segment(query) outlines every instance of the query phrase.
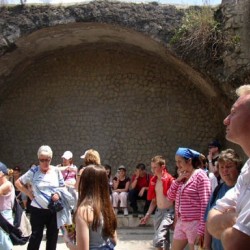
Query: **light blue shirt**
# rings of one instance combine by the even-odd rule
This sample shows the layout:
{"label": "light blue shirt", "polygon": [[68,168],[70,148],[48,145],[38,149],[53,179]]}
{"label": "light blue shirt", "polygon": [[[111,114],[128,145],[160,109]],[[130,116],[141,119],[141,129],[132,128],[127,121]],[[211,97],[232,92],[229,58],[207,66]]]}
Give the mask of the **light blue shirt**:
{"label": "light blue shirt", "polygon": [[32,200],[31,205],[35,207],[40,208],[47,209],[48,207],[49,202],[51,198],[51,195],[55,193],[55,189],[59,187],[63,187],[65,186],[63,177],[61,172],[57,167],[51,166],[50,165],[50,170],[45,174],[41,172],[40,167],[41,166],[34,166],[23,175],[20,177],[20,181],[24,184],[31,184],[33,193],[35,198]]}

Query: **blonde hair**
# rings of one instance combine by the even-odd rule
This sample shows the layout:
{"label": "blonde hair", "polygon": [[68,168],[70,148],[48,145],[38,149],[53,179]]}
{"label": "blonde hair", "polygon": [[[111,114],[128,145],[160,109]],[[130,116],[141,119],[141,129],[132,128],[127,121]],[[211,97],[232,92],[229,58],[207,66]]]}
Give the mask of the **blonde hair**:
{"label": "blonde hair", "polygon": [[91,149],[87,150],[87,151],[84,158],[84,162],[86,166],[91,165],[89,164],[100,165],[101,163],[101,161],[99,153],[95,150],[94,149]]}
{"label": "blonde hair", "polygon": [[247,85],[243,85],[236,89],[236,93],[239,98],[240,96],[250,94],[250,85],[249,84]]}
{"label": "blonde hair", "polygon": [[166,167],[166,161],[164,157],[160,155],[156,155],[158,156],[154,156],[151,160],[151,162],[160,165],[158,166],[162,166],[165,165]]}

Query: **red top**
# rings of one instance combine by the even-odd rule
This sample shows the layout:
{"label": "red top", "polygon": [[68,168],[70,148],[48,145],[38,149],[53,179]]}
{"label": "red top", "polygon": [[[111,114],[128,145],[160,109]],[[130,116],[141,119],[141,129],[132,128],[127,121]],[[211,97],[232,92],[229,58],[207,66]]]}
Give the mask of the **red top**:
{"label": "red top", "polygon": [[[166,169],[165,168],[162,172],[162,176],[161,179],[163,187],[163,193],[166,197],[167,195],[168,189],[170,188],[171,184],[174,179],[174,177],[168,173]],[[155,188],[155,187],[157,180],[158,177],[157,176],[153,176],[150,181],[147,197],[148,200],[151,200],[155,198],[156,197]]]}
{"label": "red top", "polygon": [[[150,178],[153,177],[149,174],[147,174],[142,177],[139,176],[137,180],[137,182],[135,188],[136,190],[140,190],[144,187],[148,187],[149,186]],[[136,176],[137,175],[133,175],[132,178],[132,183],[135,180]]]}

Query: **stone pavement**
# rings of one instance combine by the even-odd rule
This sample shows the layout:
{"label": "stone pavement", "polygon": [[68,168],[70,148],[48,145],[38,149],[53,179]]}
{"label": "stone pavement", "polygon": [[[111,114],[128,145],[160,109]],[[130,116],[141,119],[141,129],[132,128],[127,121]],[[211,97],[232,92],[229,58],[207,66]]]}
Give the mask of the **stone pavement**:
{"label": "stone pavement", "polygon": [[[153,250],[152,244],[152,240],[154,231],[152,226],[144,226],[142,227],[126,227],[118,228],[117,232],[118,234],[118,242],[116,248],[115,246],[115,250],[129,250],[127,249],[134,250]],[[60,233],[58,238],[57,249],[58,250],[66,250],[68,249],[63,241],[61,233]],[[24,250],[27,248],[27,244],[23,246],[16,246],[12,249],[14,250]],[[46,242],[45,238],[44,238],[41,244],[40,250],[45,250],[45,246]]]}
{"label": "stone pavement", "polygon": [[[114,250],[151,250],[156,249],[152,245],[152,241],[154,233],[153,222],[153,214],[147,224],[143,226],[139,225],[140,219],[142,215],[136,218],[133,218],[132,215],[126,216],[119,214],[117,216],[118,227],[117,231],[118,237],[118,243]],[[63,240],[61,232],[59,234],[57,245],[57,250],[68,250]],[[40,246],[40,250],[45,250],[46,243],[45,236],[45,229],[44,231],[44,237]],[[14,246],[13,250],[23,250],[27,249],[27,244],[23,246]],[[170,237],[172,238],[173,233],[171,230]],[[189,248],[187,247],[184,249],[186,250]]]}

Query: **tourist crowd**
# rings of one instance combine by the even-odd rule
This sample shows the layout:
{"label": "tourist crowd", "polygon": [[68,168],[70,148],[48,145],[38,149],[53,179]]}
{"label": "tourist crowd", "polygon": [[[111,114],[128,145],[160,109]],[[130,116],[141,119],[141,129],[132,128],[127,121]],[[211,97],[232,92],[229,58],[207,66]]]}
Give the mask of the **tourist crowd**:
{"label": "tourist crowd", "polygon": [[[63,234],[65,243],[69,249],[89,250],[107,250],[114,249],[117,242],[117,215],[121,213],[128,217],[130,210],[134,217],[138,217],[138,213],[142,213],[140,224],[146,224],[153,213],[154,227],[153,246],[160,250],[182,250],[187,246],[192,250],[196,249],[213,250],[249,249],[250,239],[250,174],[249,159],[244,166],[236,150],[224,148],[218,140],[214,139],[208,145],[208,152],[207,157],[196,149],[181,146],[175,151],[176,174],[171,175],[168,170],[166,159],[162,155],[157,155],[152,158],[149,173],[144,163],[138,163],[135,167],[133,175],[128,177],[126,166],[121,165],[114,169],[109,165],[102,166],[99,153],[93,149],[89,149],[81,156],[84,164],[79,168],[74,165],[72,151],[65,151],[62,155],[62,163],[56,166],[51,165],[53,154],[52,149],[46,145],[41,146],[37,151],[38,164],[32,164],[26,173],[21,173],[21,167],[15,166],[10,173],[4,163],[0,162],[0,213],[8,222],[13,223],[12,209],[15,196],[29,215],[32,229],[27,250],[39,250],[43,235],[46,226],[46,250],[56,250],[59,229]],[[250,101],[250,85],[245,85],[237,89],[238,98],[224,122],[226,128],[226,139],[240,145],[247,155],[250,156]],[[0,250],[11,250],[13,246],[11,238],[3,229],[0,221]],[[139,212],[138,200],[144,200],[144,208]],[[173,230],[173,239],[170,243],[170,230]]]}

